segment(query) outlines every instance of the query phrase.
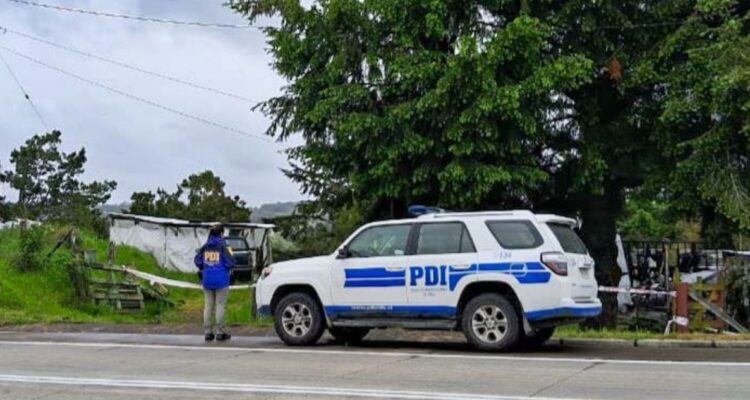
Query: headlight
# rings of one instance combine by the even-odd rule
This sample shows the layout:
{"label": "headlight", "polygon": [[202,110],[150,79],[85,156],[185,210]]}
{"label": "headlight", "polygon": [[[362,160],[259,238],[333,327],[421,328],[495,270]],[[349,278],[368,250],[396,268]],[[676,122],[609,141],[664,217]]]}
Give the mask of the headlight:
{"label": "headlight", "polygon": [[269,266],[269,267],[264,268],[261,272],[261,279],[263,279],[269,276],[272,272],[272,267]]}

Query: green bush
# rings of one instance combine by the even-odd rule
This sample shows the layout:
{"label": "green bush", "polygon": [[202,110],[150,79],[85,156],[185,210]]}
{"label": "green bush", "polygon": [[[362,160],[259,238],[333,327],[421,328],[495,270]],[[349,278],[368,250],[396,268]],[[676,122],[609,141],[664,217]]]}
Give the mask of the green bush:
{"label": "green bush", "polygon": [[19,227],[19,247],[16,255],[14,259],[14,264],[19,271],[26,272],[36,272],[42,270],[44,266],[44,258],[43,249],[45,241],[45,231],[43,227],[39,226],[33,227]]}
{"label": "green bush", "polygon": [[745,326],[750,325],[750,271],[744,266],[729,268],[724,279],[727,283],[727,293],[726,302],[729,313],[739,322]]}

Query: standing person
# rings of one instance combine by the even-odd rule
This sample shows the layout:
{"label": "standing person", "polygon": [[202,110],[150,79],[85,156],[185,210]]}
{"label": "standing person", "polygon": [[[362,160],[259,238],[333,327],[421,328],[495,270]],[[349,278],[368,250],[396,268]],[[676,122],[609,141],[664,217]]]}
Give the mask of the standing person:
{"label": "standing person", "polygon": [[[236,264],[223,237],[224,226],[215,226],[210,230],[208,240],[200,249],[196,255],[194,261],[200,272],[205,297],[204,316],[204,332],[206,341],[216,340],[221,341],[229,340],[231,336],[225,331],[224,320],[226,302],[228,298],[231,268]],[[213,322],[214,309],[215,311],[215,330]]]}

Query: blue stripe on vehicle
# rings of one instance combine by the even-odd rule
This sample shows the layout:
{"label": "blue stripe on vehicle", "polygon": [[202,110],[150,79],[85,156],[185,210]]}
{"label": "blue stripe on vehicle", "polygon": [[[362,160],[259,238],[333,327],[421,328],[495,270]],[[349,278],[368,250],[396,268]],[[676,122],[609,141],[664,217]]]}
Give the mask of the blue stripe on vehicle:
{"label": "blue stripe on vehicle", "polygon": [[[551,272],[539,262],[508,262],[504,263],[487,263],[473,264],[467,268],[457,268],[449,265],[448,274],[448,286],[451,291],[455,289],[462,278],[469,275],[485,273],[502,273],[514,276],[520,284],[543,284],[549,282],[551,278]],[[345,269],[345,288],[389,287],[406,286],[406,270],[396,271],[391,271],[384,267],[373,267],[369,268],[359,268]]]}
{"label": "blue stripe on vehicle", "polygon": [[602,306],[596,306],[594,307],[563,307],[525,312],[526,318],[530,321],[535,321],[552,318],[569,317],[597,317],[602,311]]}
{"label": "blue stripe on vehicle", "polygon": [[[397,305],[340,305],[338,306],[328,306],[324,307],[325,311],[328,316],[335,316],[339,314],[356,313],[398,315],[427,315],[432,316],[455,317],[457,314],[457,308],[449,306],[419,306]],[[582,318],[598,316],[601,312],[601,306],[593,307],[563,307],[539,310],[524,313],[529,321],[536,321],[553,318],[568,317],[575,317]]]}
{"label": "blue stripe on vehicle", "polygon": [[375,267],[371,268],[367,268],[345,269],[345,279],[367,279],[374,278],[372,279],[383,278],[392,278],[405,277],[406,270],[395,271],[391,271],[383,267]]}
{"label": "blue stripe on vehicle", "polygon": [[515,272],[511,274],[522,284],[532,284],[547,283],[550,279],[552,275],[548,272],[525,272],[517,273]]}
{"label": "blue stripe on vehicle", "polygon": [[549,282],[551,278],[551,273],[540,262],[509,262],[507,263],[488,263],[474,264],[469,270],[457,270],[453,268],[450,269],[449,284],[449,288],[451,291],[455,289],[462,278],[468,275],[487,273],[498,273],[509,274],[513,276],[522,284],[541,284]]}
{"label": "blue stripe on vehicle", "polygon": [[526,263],[526,266],[528,270],[533,271],[547,271],[547,269],[545,266],[538,262],[533,262],[531,263]]}
{"label": "blue stripe on vehicle", "polygon": [[324,307],[325,311],[328,316],[335,316],[338,314],[357,313],[378,314],[401,315],[427,315],[431,316],[456,317],[456,307],[444,306],[418,306],[396,305],[360,305],[356,306],[348,305],[341,305],[339,306],[328,306]]}
{"label": "blue stripe on vehicle", "polygon": [[260,305],[262,306],[258,307],[258,314],[261,316],[271,316],[271,309],[270,305]]}
{"label": "blue stripe on vehicle", "polygon": [[402,287],[406,285],[406,280],[403,276],[399,278],[391,279],[346,279],[344,286],[345,288],[352,287],[364,288],[371,287],[391,287],[398,286]]}

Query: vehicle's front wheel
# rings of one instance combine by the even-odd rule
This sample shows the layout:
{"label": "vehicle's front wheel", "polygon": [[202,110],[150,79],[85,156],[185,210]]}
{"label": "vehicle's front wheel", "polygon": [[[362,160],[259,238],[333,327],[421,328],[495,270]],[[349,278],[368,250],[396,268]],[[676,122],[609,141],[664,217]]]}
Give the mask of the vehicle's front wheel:
{"label": "vehicle's front wheel", "polygon": [[287,295],[281,299],[277,305],[274,313],[275,321],[274,327],[276,332],[285,344],[294,346],[313,345],[317,342],[325,330],[323,313],[320,307],[313,297],[306,293],[296,292]]}
{"label": "vehicle's front wheel", "polygon": [[522,328],[519,316],[513,304],[500,294],[492,293],[486,293],[473,298],[464,308],[462,314],[462,325],[463,331],[469,343],[478,349],[486,351],[503,351],[511,349],[518,342]]}
{"label": "vehicle's front wheel", "polygon": [[329,331],[336,341],[349,344],[358,344],[362,342],[365,336],[369,333],[370,329],[369,328],[349,327],[330,327]]}

